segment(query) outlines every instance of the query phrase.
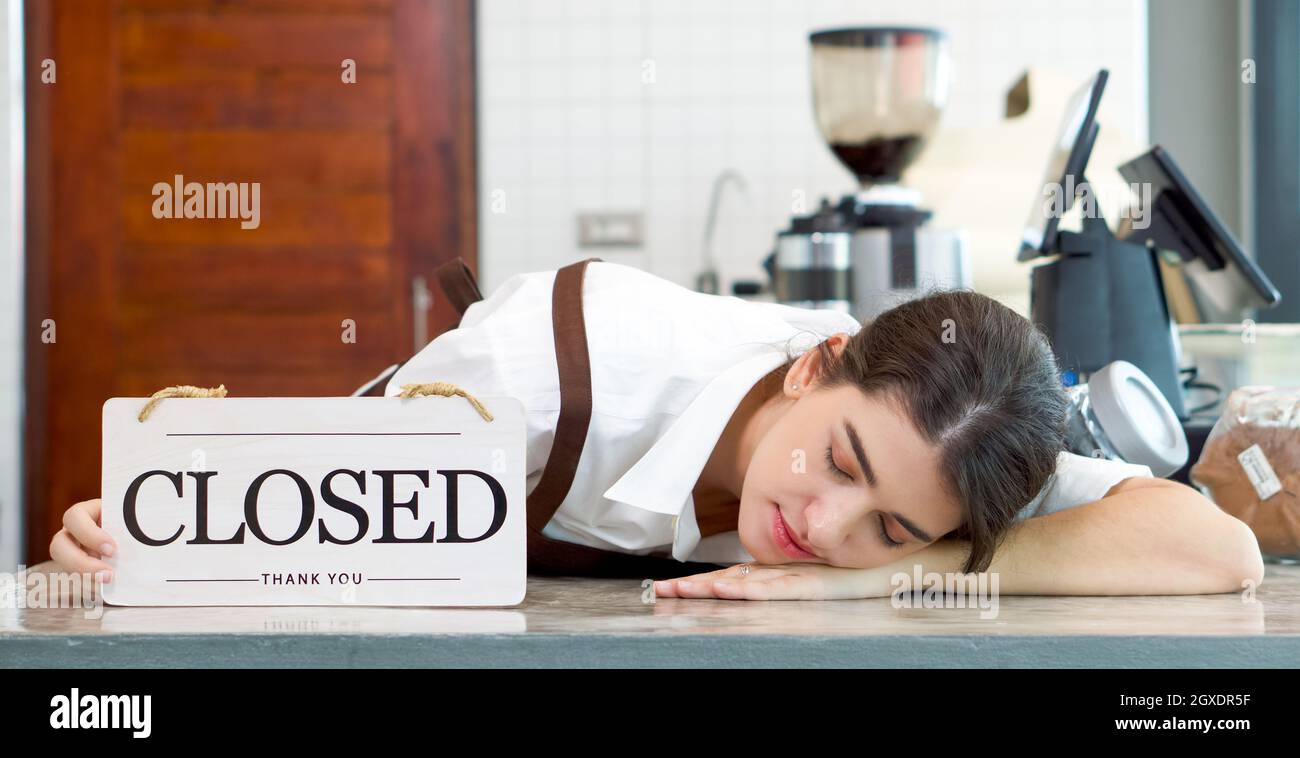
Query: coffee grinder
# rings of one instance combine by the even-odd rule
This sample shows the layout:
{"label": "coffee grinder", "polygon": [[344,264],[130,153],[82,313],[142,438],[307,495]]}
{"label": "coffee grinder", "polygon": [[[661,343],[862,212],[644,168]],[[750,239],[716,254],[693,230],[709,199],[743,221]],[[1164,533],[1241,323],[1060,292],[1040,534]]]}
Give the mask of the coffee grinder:
{"label": "coffee grinder", "polygon": [[815,213],[792,218],[789,229],[778,234],[776,249],[764,262],[778,302],[803,307],[842,310],[865,322],[891,306],[934,288],[971,287],[971,271],[964,237],[959,232],[928,227],[932,212],[920,206],[920,192],[899,185],[904,170],[918,156],[935,129],[947,97],[949,82],[948,38],[941,30],[922,28],[862,27],[816,31],[810,34],[813,103],[819,131],[836,157],[857,179],[860,190],[833,203],[824,197]]}

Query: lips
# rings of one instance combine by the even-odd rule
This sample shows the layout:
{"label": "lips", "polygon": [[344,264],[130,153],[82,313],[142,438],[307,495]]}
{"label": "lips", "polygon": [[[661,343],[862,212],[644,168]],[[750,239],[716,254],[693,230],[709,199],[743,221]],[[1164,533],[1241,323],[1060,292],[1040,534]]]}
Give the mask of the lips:
{"label": "lips", "polygon": [[783,517],[778,506],[774,504],[773,509],[772,530],[774,542],[783,553],[792,559],[799,560],[815,559],[818,557],[800,545],[796,540],[790,527]]}

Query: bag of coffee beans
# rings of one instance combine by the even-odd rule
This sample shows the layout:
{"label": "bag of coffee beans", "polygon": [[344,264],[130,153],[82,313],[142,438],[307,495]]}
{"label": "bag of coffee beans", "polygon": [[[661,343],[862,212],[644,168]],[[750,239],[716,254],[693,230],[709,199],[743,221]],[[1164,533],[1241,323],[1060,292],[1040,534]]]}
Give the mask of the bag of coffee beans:
{"label": "bag of coffee beans", "polygon": [[1248,524],[1257,536],[1262,555],[1279,559],[1300,559],[1300,388],[1280,388],[1269,386],[1245,386],[1230,392],[1223,413],[1211,430],[1199,459],[1189,471],[1191,480],[1223,510]]}

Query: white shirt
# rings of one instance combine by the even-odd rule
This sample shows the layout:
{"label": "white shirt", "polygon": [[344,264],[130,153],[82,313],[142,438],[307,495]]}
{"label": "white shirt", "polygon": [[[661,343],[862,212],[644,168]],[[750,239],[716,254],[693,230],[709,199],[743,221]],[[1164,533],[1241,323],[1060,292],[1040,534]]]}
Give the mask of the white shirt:
{"label": "white shirt", "polygon": [[1048,514],[1103,498],[1109,489],[1123,480],[1132,477],[1152,477],[1153,473],[1149,466],[1078,455],[1067,451],[1063,451],[1058,454],[1055,472],[1038,494],[1017,516],[1017,521]]}
{"label": "white shirt", "polygon": [[[699,293],[635,267],[599,260],[587,265],[584,284],[584,310],[592,374],[592,419],[572,488],[543,532],[549,537],[620,552],[666,554],[679,560],[726,564],[753,561],[734,530],[701,538],[691,491],[721,432],[744,396],[762,376],[837,332],[855,333],[860,326],[849,314]],[[535,488],[552,445],[560,400],[550,309],[555,270],[517,274],[465,311],[459,327],[439,335],[391,377],[384,394],[396,397],[403,383],[447,381],[478,397],[509,396],[522,401],[527,424],[527,492]],[[1065,465],[1024,516],[1043,514],[1100,498],[1114,483],[1133,474],[1134,467],[1063,453]]]}

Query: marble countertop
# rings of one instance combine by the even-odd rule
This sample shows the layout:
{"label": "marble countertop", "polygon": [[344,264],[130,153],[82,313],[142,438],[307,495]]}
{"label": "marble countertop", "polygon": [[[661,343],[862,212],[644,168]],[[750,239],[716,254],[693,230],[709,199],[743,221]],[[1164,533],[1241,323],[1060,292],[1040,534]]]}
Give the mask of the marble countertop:
{"label": "marble countertop", "polygon": [[[185,667],[298,666],[570,667],[1300,667],[1300,566],[1268,565],[1265,580],[1252,597],[1239,594],[1144,597],[1071,597],[1003,596],[978,608],[896,608],[889,598],[842,601],[736,601],[651,598],[638,581],[530,577],[524,603],[508,608],[282,607],[81,607],[65,596],[59,608],[0,607],[0,667]],[[47,562],[30,570],[48,574],[54,567]]]}

